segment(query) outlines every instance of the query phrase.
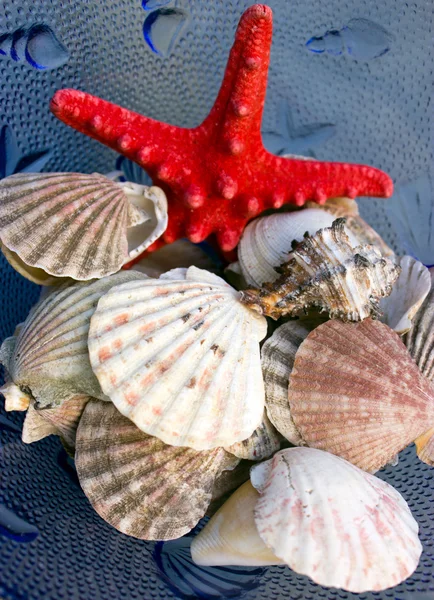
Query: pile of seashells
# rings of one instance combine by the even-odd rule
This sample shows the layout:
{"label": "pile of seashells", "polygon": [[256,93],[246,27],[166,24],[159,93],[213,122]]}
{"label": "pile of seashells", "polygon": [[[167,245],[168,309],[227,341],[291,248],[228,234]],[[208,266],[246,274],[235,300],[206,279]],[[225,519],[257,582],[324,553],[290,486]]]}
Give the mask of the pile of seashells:
{"label": "pile of seashells", "polygon": [[25,277],[44,286],[39,302],[1,347],[0,356],[7,378],[2,390],[6,410],[26,411],[22,440],[28,444],[55,433],[74,460],[82,489],[98,514],[120,532],[145,540],[172,540],[189,532],[205,514],[213,517],[191,544],[192,559],[199,565],[285,565],[321,584],[355,592],[376,591],[397,585],[415,571],[421,554],[418,526],[400,493],[372,474],[394,461],[401,450],[415,440],[419,459],[434,465],[434,363],[433,342],[434,296],[430,271],[411,257],[398,258],[358,214],[356,202],[342,197],[317,207],[259,217],[247,226],[238,249],[239,260],[218,276],[213,261],[199,248],[184,239],[146,255],[128,269],[123,268],[161,237],[167,225],[167,202],[162,189],[119,182],[97,174],[17,174],[0,182],[0,235],[2,252],[13,267]]}

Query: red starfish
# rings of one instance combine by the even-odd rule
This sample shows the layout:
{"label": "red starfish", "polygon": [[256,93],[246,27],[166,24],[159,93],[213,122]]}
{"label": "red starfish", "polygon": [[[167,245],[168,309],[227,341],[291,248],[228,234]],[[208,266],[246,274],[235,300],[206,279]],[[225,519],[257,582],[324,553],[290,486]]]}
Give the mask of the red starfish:
{"label": "red starfish", "polygon": [[219,95],[209,115],[201,125],[192,129],[181,128],[156,121],[80,91],[66,89],[56,92],[51,103],[51,111],[65,123],[105,144],[136,162],[150,174],[154,183],[165,190],[169,203],[169,224],[163,238],[168,244],[186,235],[194,243],[202,241],[215,231],[220,248],[227,251],[235,247],[247,222],[267,208],[277,208],[288,202],[299,206],[312,199],[321,204],[331,197],[364,195],[389,197],[394,186],[388,175],[377,169],[366,166],[277,157],[266,150],[262,143],[260,128],[266,90],[272,32],[272,12],[269,7],[258,4],[246,10],[239,23]]}

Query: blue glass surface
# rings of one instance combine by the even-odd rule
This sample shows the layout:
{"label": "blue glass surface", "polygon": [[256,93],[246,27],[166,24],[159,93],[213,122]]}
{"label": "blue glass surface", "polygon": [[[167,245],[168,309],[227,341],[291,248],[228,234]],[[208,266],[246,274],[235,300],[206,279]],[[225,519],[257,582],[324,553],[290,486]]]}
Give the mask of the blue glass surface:
{"label": "blue glass surface", "polygon": [[[269,0],[274,13],[274,33],[263,126],[265,146],[277,153],[303,154],[321,159],[368,163],[390,172],[397,187],[393,200],[363,199],[358,202],[363,215],[398,253],[408,252],[428,264],[434,264],[433,248],[432,61],[433,18],[431,1],[328,0]],[[107,172],[114,168],[116,153],[56,121],[47,108],[54,91],[65,86],[81,89],[156,119],[190,128],[201,122],[215,101],[238,19],[250,0],[115,0],[111,2],[26,0],[0,2],[0,178],[24,170]],[[158,545],[123,536],[102,521],[90,506],[76,481],[74,466],[54,437],[28,446],[20,442],[21,414],[5,414],[0,400],[0,599],[5,600],[72,600],[161,599],[200,596],[197,580],[209,584],[208,574],[188,563],[188,541]],[[337,600],[348,599],[434,600],[434,470],[416,459],[413,447],[402,453],[400,463],[379,473],[403,494],[420,524],[424,553],[416,573],[404,584],[380,594],[355,594],[323,589],[286,568],[272,567],[231,580],[236,594],[245,599]],[[13,271],[0,254],[0,339],[12,334],[15,325],[24,319],[40,291]],[[134,181],[148,182],[146,174],[135,165],[123,163],[120,168]],[[177,581],[172,564],[179,563],[178,554],[186,562]]]}

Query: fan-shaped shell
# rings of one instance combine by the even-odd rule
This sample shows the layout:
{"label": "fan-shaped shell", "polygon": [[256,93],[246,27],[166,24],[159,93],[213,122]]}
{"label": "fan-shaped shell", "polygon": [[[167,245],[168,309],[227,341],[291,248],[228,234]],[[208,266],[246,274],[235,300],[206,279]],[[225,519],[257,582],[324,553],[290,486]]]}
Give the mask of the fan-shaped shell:
{"label": "fan-shaped shell", "polygon": [[241,459],[253,461],[263,460],[273,455],[276,451],[280,449],[280,439],[277,432],[264,412],[262,423],[253,433],[250,437],[225,449]]}
{"label": "fan-shaped shell", "polygon": [[239,460],[220,448],[205,452],[197,452],[191,449],[168,446],[159,440],[143,433],[128,419],[122,416],[113,404],[92,401],[87,404],[79,424],[76,441],[76,467],[80,483],[91,504],[101,517],[121,532],[141,539],[154,540],[166,540],[180,537],[192,529],[205,513],[210,501],[214,481],[224,469],[233,468]]}
{"label": "fan-shaped shell", "polygon": [[264,284],[260,290],[251,289],[241,292],[242,300],[246,305],[275,320],[284,315],[294,316],[311,307],[318,307],[330,315],[344,320],[357,321],[379,313],[378,302],[380,298],[390,294],[392,286],[399,274],[400,269],[391,259],[383,258],[375,246],[360,246],[353,248],[344,229],[344,219],[337,219],[330,228],[319,230],[314,236],[306,235],[304,239],[289,256],[287,262],[280,267],[281,276],[273,282]]}
{"label": "fan-shaped shell", "polygon": [[360,217],[357,202],[353,199],[342,197],[330,199],[322,206],[312,202],[307,202],[305,207],[313,207],[327,212],[336,218],[345,217],[346,227],[359,241],[357,243],[377,246],[383,256],[393,258],[394,254],[393,249],[389,248],[381,236]]}
{"label": "fan-shaped shell", "polygon": [[100,298],[116,284],[134,280],[142,280],[146,276],[133,272],[121,272],[106,278],[88,283],[65,284],[55,289],[35,306],[18,332],[12,352],[6,350],[11,344],[7,339],[1,353],[2,361],[14,384],[37,401],[38,408],[56,406],[68,399],[79,394],[84,394],[99,398],[106,399],[91,368],[88,354],[87,341],[90,319]]}
{"label": "fan-shaped shell", "polygon": [[291,415],[296,426],[306,444],[341,456],[364,470],[374,472],[392,460],[396,454],[434,425],[434,387],[420,372],[397,334],[380,322],[369,320],[356,324],[346,324],[337,320],[331,320],[312,331],[303,342],[297,352],[293,369],[290,376],[288,393]]}
{"label": "fan-shaped shell", "polygon": [[276,557],[273,553],[265,544],[259,535],[254,520],[254,510],[260,496],[248,480],[230,497],[206,525],[203,530],[192,540],[190,551],[194,562],[199,565],[206,566],[224,566],[228,565],[247,566],[259,566],[285,564],[282,560]]}
{"label": "fan-shaped shell", "polygon": [[[238,249],[239,263],[243,275],[248,285],[259,286],[266,282],[272,282],[279,278],[279,272],[275,269],[288,260],[288,255],[293,249],[293,241],[302,241],[306,232],[313,235],[319,230],[331,226],[334,220],[333,215],[316,208],[287,213],[278,213],[268,216],[259,218],[251,222],[244,231]],[[353,245],[357,247],[358,243],[356,238],[352,238]]]}
{"label": "fan-shaped shell", "polygon": [[279,432],[289,441],[297,446],[304,443],[291,417],[288,398],[289,377],[293,367],[296,353],[300,345],[313,328],[310,324],[299,320],[287,322],[274,331],[273,335],[264,342],[261,351],[261,361],[264,380],[266,404],[267,413],[271,421]]}
{"label": "fan-shaped shell", "polygon": [[400,335],[402,335],[409,331],[412,325],[412,321],[430,290],[431,286],[431,279],[429,271],[422,263],[409,256],[405,256],[398,260],[402,271],[393,287],[391,294],[387,297],[380,300],[380,308],[383,314],[381,320]]}
{"label": "fan-shaped shell", "polygon": [[217,276],[191,266],[186,272],[170,273],[160,279],[129,283],[115,288],[102,298],[92,319],[89,335],[89,349],[91,364],[104,392],[124,415],[131,419],[141,430],[169,444],[203,450],[220,446],[225,447],[249,437],[261,422],[264,408],[264,388],[260,369],[259,342],[266,333],[266,321],[241,305],[237,292]]}
{"label": "fan-shaped shell", "polygon": [[52,409],[35,410],[34,403],[31,403],[25,417],[23,426],[22,439],[24,443],[30,443],[38,441],[52,434],[57,435],[61,438],[62,443],[69,453],[73,456],[75,448],[76,431],[83,411],[87,403],[91,398],[85,395],[80,395],[65,401],[62,405]]}
{"label": "fan-shaped shell", "polygon": [[139,262],[135,263],[132,269],[146,274],[151,277],[157,278],[164,273],[175,268],[186,268],[193,266],[213,272],[216,268],[215,264],[209,256],[198,246],[186,240],[180,239],[153,252],[143,255]]}
{"label": "fan-shaped shell", "polygon": [[330,454],[309,448],[293,448],[280,451],[270,460],[253,467],[251,471],[251,483],[261,494],[254,508],[255,522],[259,535],[272,552],[297,572],[308,576],[321,585],[340,588],[357,593],[382,590],[395,586],[411,575],[416,568],[423,548],[418,538],[418,526],[402,496],[389,484],[362,471],[346,461]]}
{"label": "fan-shaped shell", "polygon": [[38,285],[47,286],[59,285],[60,284],[68,281],[72,282],[72,279],[66,278],[55,277],[47,273],[42,269],[28,266],[21,260],[17,253],[10,251],[0,240],[0,249],[10,266],[21,275],[32,282]]}
{"label": "fan-shaped shell", "polygon": [[117,183],[99,174],[86,175],[75,173],[21,173],[4,179],[0,184],[0,237],[8,259],[13,266],[17,265],[19,272],[33,280],[40,279],[40,269],[54,277],[70,277],[76,280],[86,280],[103,277],[118,271],[122,265],[141,253],[163,233],[167,226],[167,201],[163,191],[155,187],[148,188],[131,183]]}
{"label": "fan-shaped shell", "polygon": [[408,349],[410,354],[417,364],[422,373],[432,382],[434,379],[434,288],[433,284],[434,278],[434,272],[430,272],[431,282],[431,288],[429,293],[413,320],[412,327],[405,337],[404,341]]}

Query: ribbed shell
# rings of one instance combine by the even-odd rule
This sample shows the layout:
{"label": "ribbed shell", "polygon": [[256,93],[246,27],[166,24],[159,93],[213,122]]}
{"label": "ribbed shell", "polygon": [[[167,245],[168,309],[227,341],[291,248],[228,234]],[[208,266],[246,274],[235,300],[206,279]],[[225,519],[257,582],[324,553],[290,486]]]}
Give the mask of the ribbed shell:
{"label": "ribbed shell", "polygon": [[404,338],[404,342],[408,349],[410,354],[417,364],[422,373],[432,382],[434,378],[434,287],[432,284],[434,280],[434,272],[431,271],[431,290],[414,318],[411,329]]}
{"label": "ribbed shell", "polygon": [[337,320],[331,320],[312,331],[298,349],[290,378],[288,391],[291,414],[296,427],[307,445],[339,455],[366,471],[374,472],[393,460],[396,454],[434,425],[434,386],[422,375],[397,334],[379,321],[366,320],[359,324],[346,324]]}
{"label": "ribbed shell", "polygon": [[91,364],[104,392],[124,415],[131,419],[141,430],[169,444],[203,450],[221,446],[225,447],[249,437],[261,422],[264,408],[264,393],[259,354],[259,341],[266,335],[266,321],[240,304],[238,293],[220,278],[206,271],[191,267],[186,271],[176,270],[158,280],[151,279],[118,286],[102,298],[92,319],[89,336],[89,349]]}
{"label": "ribbed shell", "polygon": [[0,240],[0,249],[10,266],[21,275],[32,282],[38,284],[36,285],[49,286],[58,285],[64,282],[68,281],[72,282],[72,279],[56,277],[50,275],[43,270],[35,267],[31,267],[25,264],[20,258],[17,253],[10,251]]}
{"label": "ribbed shell", "polygon": [[[293,249],[293,241],[302,241],[306,231],[313,236],[318,230],[332,226],[335,216],[317,208],[313,208],[289,213],[279,213],[259,218],[250,223],[244,231],[238,247],[238,254],[240,267],[247,284],[259,287],[266,282],[272,282],[279,278],[279,272],[275,269],[288,260],[288,255]],[[354,246],[358,245],[357,237],[351,239]]]}
{"label": "ribbed shell", "polygon": [[79,422],[84,409],[87,403],[91,399],[89,396],[81,395],[72,398],[64,402],[61,406],[51,409],[35,410],[33,403],[29,406],[24,422],[23,427],[22,439],[24,443],[30,443],[38,441],[52,434],[57,435],[61,438],[62,443],[68,452],[73,456],[75,451],[75,445],[76,433]]}
{"label": "ribbed shell", "polygon": [[157,439],[143,433],[129,420],[121,415],[113,404],[91,400],[87,405],[80,421],[77,433],[75,461],[80,484],[92,505],[101,517],[122,533],[146,540],[166,540],[180,537],[192,529],[205,513],[210,501],[214,481],[224,469],[233,468],[239,460],[219,448],[206,452],[197,452],[190,449],[168,446]]}
{"label": "ribbed shell", "polygon": [[327,212],[335,218],[345,217],[346,223],[346,228],[359,240],[358,244],[367,244],[377,246],[383,256],[389,257],[393,258],[395,256],[393,250],[389,248],[380,235],[361,218],[359,214],[357,202],[349,198],[342,197],[330,199],[323,205],[319,205],[313,202],[307,202],[305,207],[313,207]]}
{"label": "ribbed shell", "polygon": [[242,459],[234,469],[223,471],[219,477],[214,482],[212,493],[212,499],[205,516],[213,516],[229,497],[233,491],[250,479],[250,468],[255,462]]}
{"label": "ribbed shell", "polygon": [[18,333],[14,350],[10,355],[2,351],[1,356],[13,382],[26,392],[30,392],[37,402],[38,408],[53,407],[78,394],[84,394],[99,398],[106,399],[91,368],[89,360],[87,342],[90,319],[100,298],[115,285],[134,280],[143,280],[145,276],[135,272],[121,272],[106,278],[88,283],[65,284],[55,289],[34,307]]}
{"label": "ribbed shell", "polygon": [[276,428],[287,440],[296,445],[303,444],[302,439],[292,419],[288,399],[289,377],[293,367],[296,353],[300,345],[312,329],[312,325],[301,321],[290,321],[278,327],[271,337],[266,340],[261,349],[261,361],[265,387],[266,409],[270,420]]}
{"label": "ribbed shell", "polygon": [[402,271],[393,287],[392,292],[389,296],[380,300],[380,309],[383,313],[381,319],[386,324],[400,335],[404,334],[410,330],[412,326],[412,321],[429,292],[431,288],[431,278],[429,270],[420,262],[409,256],[405,256],[398,260]]}
{"label": "ribbed shell", "polygon": [[259,535],[254,520],[254,510],[259,498],[258,492],[252,486],[248,480],[232,495],[192,541],[191,546],[191,555],[195,563],[204,566],[223,566],[227,565],[246,566],[255,566],[283,564],[265,544]]}
{"label": "ribbed shell", "polygon": [[411,575],[416,568],[423,548],[418,538],[418,526],[402,496],[389,484],[360,470],[344,460],[327,453],[309,448],[293,448],[278,452],[271,460],[254,466],[251,471],[251,483],[261,493],[254,510],[256,526],[260,536],[267,546],[296,572],[308,576],[319,585],[341,588],[356,593],[382,590],[395,586]]}
{"label": "ribbed shell", "polygon": [[[86,175],[75,173],[21,173],[4,179],[0,184],[0,236],[2,243],[29,267],[35,267],[57,277],[70,277],[76,280],[86,280],[103,277],[118,271],[123,264],[144,250],[162,234],[167,226],[167,203],[164,193],[158,188],[148,188],[134,184],[119,184],[99,174]],[[127,229],[131,225],[131,239],[127,239]]]}
{"label": "ribbed shell", "polygon": [[175,268],[186,268],[193,266],[210,271],[214,271],[216,266],[210,257],[198,246],[186,240],[182,239],[163,247],[158,250],[151,253],[147,253],[131,268],[152,277],[157,278],[164,273]]}
{"label": "ribbed shell", "polygon": [[400,270],[391,259],[383,258],[375,246],[360,246],[353,248],[344,229],[344,219],[337,219],[330,228],[321,229],[313,236],[307,236],[289,256],[288,261],[280,268],[282,275],[272,283],[267,283],[259,290],[248,290],[241,292],[243,302],[248,306],[267,316],[277,319],[285,315],[296,315],[311,307],[319,307],[331,316],[351,321],[360,321],[379,312],[378,304],[379,298],[389,295]]}
{"label": "ribbed shell", "polygon": [[264,412],[262,423],[253,433],[250,437],[242,441],[227,447],[226,450],[241,459],[253,461],[263,460],[273,455],[276,451],[280,449],[280,437]]}

